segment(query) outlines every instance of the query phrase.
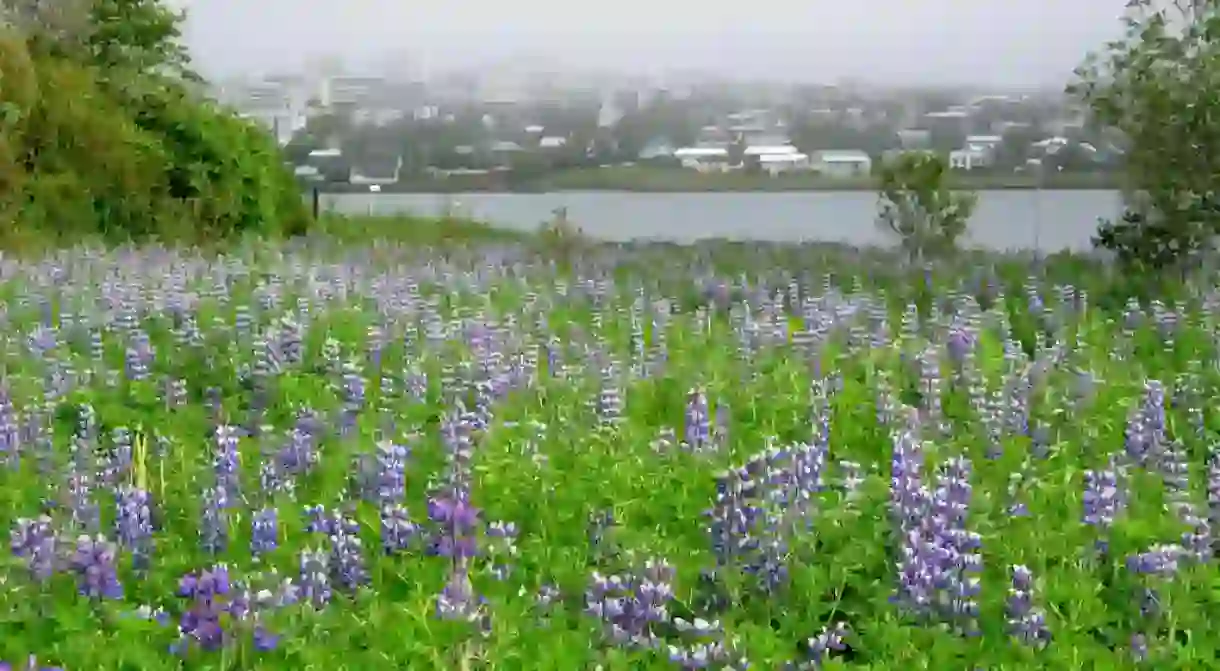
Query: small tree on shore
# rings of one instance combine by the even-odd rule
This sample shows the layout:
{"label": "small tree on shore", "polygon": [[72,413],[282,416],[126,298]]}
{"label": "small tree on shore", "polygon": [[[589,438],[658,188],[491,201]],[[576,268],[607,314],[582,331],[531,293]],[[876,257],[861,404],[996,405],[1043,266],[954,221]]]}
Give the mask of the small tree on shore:
{"label": "small tree on shore", "polygon": [[889,236],[895,238],[911,263],[920,264],[930,260],[944,257],[956,250],[959,239],[964,234],[977,201],[976,194],[952,190],[947,182],[948,167],[940,156],[923,152],[904,154],[881,168],[880,175],[878,226]]}
{"label": "small tree on shore", "polygon": [[1220,0],[1176,0],[1170,3],[1131,0],[1124,21],[1125,35],[1091,56],[1076,72],[1077,79],[1067,90],[1085,104],[1098,125],[1112,129],[1124,138],[1125,152],[1123,164],[1125,212],[1117,221],[1102,221],[1093,245],[1110,251],[1125,273],[1149,277],[1183,274],[1195,267],[1220,233],[1220,209],[1217,205],[1217,190],[1220,184],[1220,98],[1215,94],[1220,82]]}

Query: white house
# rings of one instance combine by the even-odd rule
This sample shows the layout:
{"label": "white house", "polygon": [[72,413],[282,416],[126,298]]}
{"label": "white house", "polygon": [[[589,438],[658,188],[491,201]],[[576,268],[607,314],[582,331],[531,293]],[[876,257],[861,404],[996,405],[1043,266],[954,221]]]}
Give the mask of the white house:
{"label": "white house", "polygon": [[857,150],[839,150],[835,151],[822,151],[817,153],[813,165],[817,171],[826,176],[841,178],[859,177],[870,175],[872,168],[872,161],[869,155],[865,152]]}
{"label": "white house", "polygon": [[358,166],[352,166],[348,180],[351,184],[372,185],[394,184],[398,182],[403,162],[401,156],[396,156],[370,161],[366,161]]}
{"label": "white house", "polygon": [[970,145],[962,149],[951,151],[949,155],[949,168],[957,170],[971,170],[989,167],[994,164],[994,154],[992,150],[975,145]]}
{"label": "white house", "polygon": [[766,156],[796,154],[800,152],[796,147],[789,144],[783,144],[781,145],[755,145],[747,146],[743,152],[744,156],[753,156],[757,157]]}
{"label": "white house", "polygon": [[647,161],[665,158],[673,158],[675,149],[669,142],[659,139],[650,142],[639,152],[637,158],[642,161]]}
{"label": "white house", "polygon": [[968,135],[965,140],[965,145],[979,145],[993,148],[998,146],[1003,143],[1003,137],[1000,135]]}
{"label": "white house", "polygon": [[763,154],[758,156],[760,167],[773,176],[786,172],[805,171],[811,168],[809,156],[803,153]]}
{"label": "white house", "polygon": [[712,147],[685,147],[673,151],[674,158],[678,159],[683,167],[697,170],[701,172],[723,172],[729,169],[729,153],[726,148]]}

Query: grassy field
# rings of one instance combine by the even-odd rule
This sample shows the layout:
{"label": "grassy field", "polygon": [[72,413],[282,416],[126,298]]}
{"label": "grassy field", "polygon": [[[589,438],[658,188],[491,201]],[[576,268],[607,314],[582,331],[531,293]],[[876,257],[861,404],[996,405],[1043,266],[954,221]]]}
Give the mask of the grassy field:
{"label": "grassy field", "polygon": [[148,249],[64,251],[41,259],[1,259],[0,516],[13,533],[0,588],[0,657],[77,670],[669,669],[1056,669],[1215,669],[1220,637],[1210,622],[1220,604],[1212,531],[1220,513],[1220,462],[1216,461],[1217,297],[1213,288],[1146,310],[1103,303],[1104,276],[1086,260],[976,256],[927,272],[907,273],[886,252],[811,245],[561,245],[455,222],[331,220],[330,235],[282,246],[252,243],[215,255]]}
{"label": "grassy field", "polygon": [[[478,192],[482,191],[537,192],[605,190],[639,192],[752,192],[877,190],[878,182],[873,178],[829,178],[813,174],[766,175],[741,173],[703,174],[688,169],[635,166],[563,170],[544,176],[528,179],[514,179],[506,174],[462,175],[430,179],[408,179],[398,184],[381,186],[382,192]],[[1032,174],[968,174],[954,173],[951,183],[959,188],[976,190],[1091,189],[1111,190],[1119,188],[1117,180],[1112,175],[1089,173],[1060,173],[1040,179]],[[328,185],[325,190],[367,193],[367,187],[356,185]]]}
{"label": "grassy field", "polygon": [[[626,168],[607,168],[563,171],[541,180],[537,188],[548,191],[579,190],[614,190],[652,192],[784,191],[875,191],[879,185],[873,177],[850,178],[833,178],[812,174],[769,175],[740,173],[702,174],[692,170],[677,168],[654,168],[639,166]],[[1033,174],[975,174],[952,173],[950,183],[956,187],[975,190],[1046,189],[1116,189],[1118,183],[1109,175],[1076,173],[1050,175],[1041,180]]]}

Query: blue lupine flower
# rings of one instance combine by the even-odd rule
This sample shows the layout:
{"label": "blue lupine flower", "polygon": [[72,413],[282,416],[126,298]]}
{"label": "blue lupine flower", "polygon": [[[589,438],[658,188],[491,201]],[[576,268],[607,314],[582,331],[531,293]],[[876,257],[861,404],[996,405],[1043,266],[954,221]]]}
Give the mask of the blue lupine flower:
{"label": "blue lupine flower", "polygon": [[274,550],[278,545],[278,521],[277,510],[273,507],[267,507],[255,513],[251,521],[251,552],[253,556],[258,557]]}
{"label": "blue lupine flower", "polygon": [[116,563],[116,547],[102,536],[90,537],[82,534],[77,540],[75,549],[69,561],[70,568],[77,576],[78,590],[81,595],[93,599],[120,599],[123,595],[123,589],[118,577]]}
{"label": "blue lupine flower", "polygon": [[24,560],[32,578],[37,582],[44,583],[49,580],[57,568],[57,541],[50,517],[44,515],[34,519],[18,519],[11,535],[11,549],[14,556]]}

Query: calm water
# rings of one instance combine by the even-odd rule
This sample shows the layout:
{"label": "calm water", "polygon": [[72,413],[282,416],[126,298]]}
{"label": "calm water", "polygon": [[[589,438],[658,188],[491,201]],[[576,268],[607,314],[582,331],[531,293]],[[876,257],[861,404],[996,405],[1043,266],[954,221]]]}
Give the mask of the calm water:
{"label": "calm water", "polygon": [[[323,207],[342,212],[386,214],[407,212],[436,216],[451,207],[461,214],[501,226],[531,230],[551,218],[555,208],[566,207],[569,219],[590,235],[606,239],[650,238],[683,241],[713,237],[783,241],[817,240],[864,244],[885,243],[875,225],[876,195],[868,192],[704,193],[651,194],[601,191],[536,194],[368,194],[323,195]],[[1010,190],[982,192],[970,228],[971,245],[1001,250],[1042,248],[1047,251],[1087,247],[1099,218],[1117,215],[1120,200],[1116,192],[1095,190]]]}

